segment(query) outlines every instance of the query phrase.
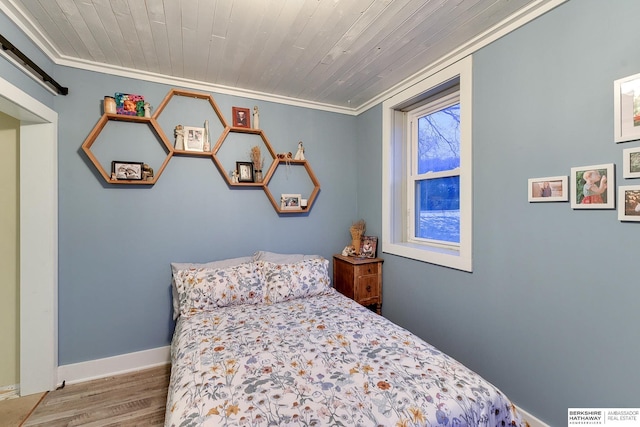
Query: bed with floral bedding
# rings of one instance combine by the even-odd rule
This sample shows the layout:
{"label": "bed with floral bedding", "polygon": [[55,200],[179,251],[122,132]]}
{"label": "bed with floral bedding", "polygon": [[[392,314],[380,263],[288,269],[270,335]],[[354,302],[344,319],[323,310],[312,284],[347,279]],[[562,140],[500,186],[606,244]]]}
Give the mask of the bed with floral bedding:
{"label": "bed with floral bedding", "polygon": [[526,425],[505,395],[477,374],[416,336],[336,292],[330,285],[327,260],[320,258],[273,258],[256,256],[210,264],[173,266],[175,307],[178,317],[171,348],[172,366],[165,420],[165,426],[496,426]]}

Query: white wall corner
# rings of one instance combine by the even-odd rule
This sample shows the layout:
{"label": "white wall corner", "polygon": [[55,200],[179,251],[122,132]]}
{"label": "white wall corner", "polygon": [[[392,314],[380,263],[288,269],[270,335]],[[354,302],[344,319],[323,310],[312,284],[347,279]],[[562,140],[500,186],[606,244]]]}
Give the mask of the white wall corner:
{"label": "white wall corner", "polygon": [[153,349],[130,353],[106,358],[66,365],[58,366],[58,379],[60,383],[64,380],[66,384],[72,384],[146,369],[170,363],[170,346],[166,346]]}

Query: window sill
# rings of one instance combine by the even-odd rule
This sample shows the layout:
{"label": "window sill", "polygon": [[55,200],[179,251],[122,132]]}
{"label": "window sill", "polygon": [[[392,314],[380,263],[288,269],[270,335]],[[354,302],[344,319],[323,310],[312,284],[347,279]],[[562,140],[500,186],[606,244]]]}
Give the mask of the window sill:
{"label": "window sill", "polygon": [[470,255],[466,256],[458,251],[443,248],[407,243],[393,243],[383,242],[383,252],[407,258],[468,272],[472,272],[472,259]]}

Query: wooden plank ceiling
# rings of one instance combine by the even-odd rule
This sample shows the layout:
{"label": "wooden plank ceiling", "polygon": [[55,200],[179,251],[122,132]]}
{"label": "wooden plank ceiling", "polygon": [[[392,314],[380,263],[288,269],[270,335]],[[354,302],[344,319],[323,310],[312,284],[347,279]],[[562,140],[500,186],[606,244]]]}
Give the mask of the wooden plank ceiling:
{"label": "wooden plank ceiling", "polygon": [[[0,0],[15,13],[20,24],[34,34],[47,54],[58,63],[99,66],[114,69],[136,70],[338,107],[355,110],[523,8],[542,4],[548,0]],[[72,82],[66,82],[73,91]]]}

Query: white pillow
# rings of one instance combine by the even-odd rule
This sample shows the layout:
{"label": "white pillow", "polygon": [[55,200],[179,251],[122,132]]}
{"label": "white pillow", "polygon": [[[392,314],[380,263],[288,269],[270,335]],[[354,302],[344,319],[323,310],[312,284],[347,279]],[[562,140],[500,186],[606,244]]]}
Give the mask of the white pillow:
{"label": "white pillow", "polygon": [[291,264],[299,262],[305,260],[322,258],[321,256],[317,255],[291,254],[284,254],[265,251],[259,251],[254,254],[254,261],[266,261],[279,264]]}

